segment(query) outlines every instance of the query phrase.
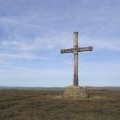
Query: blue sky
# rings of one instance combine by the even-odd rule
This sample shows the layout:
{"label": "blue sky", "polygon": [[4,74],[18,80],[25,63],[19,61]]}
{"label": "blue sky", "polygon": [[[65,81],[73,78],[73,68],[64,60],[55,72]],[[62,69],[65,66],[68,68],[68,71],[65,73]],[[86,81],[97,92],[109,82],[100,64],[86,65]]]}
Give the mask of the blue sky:
{"label": "blue sky", "polygon": [[92,45],[94,48],[93,52],[79,53],[79,85],[86,86],[120,86],[120,33],[120,1],[118,0],[0,0],[0,86],[17,86],[50,87],[56,87],[67,86],[72,85],[73,81],[73,54],[60,54],[60,48],[69,48],[73,47],[73,32],[78,31],[79,33],[79,46],[83,47]]}

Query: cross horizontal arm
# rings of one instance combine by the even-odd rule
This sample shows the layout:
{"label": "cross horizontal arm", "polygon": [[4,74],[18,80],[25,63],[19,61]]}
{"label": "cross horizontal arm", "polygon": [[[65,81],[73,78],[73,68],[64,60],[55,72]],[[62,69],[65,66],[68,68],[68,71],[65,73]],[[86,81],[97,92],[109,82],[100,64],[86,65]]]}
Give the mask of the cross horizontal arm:
{"label": "cross horizontal arm", "polygon": [[78,48],[78,52],[91,51],[93,50],[93,47],[91,46],[87,47]]}
{"label": "cross horizontal arm", "polygon": [[88,47],[76,48],[65,49],[61,49],[61,53],[63,54],[64,53],[71,53],[78,52],[91,51],[93,50],[93,47],[91,46]]}
{"label": "cross horizontal arm", "polygon": [[72,48],[68,49],[61,49],[61,50],[62,55],[64,53],[73,53],[74,49]]}

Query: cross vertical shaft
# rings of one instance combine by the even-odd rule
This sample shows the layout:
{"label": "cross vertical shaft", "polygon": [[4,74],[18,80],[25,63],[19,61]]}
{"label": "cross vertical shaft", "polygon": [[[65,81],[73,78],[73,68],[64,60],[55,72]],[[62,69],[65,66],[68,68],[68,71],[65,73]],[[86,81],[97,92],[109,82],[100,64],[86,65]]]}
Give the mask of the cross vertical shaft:
{"label": "cross vertical shaft", "polygon": [[64,53],[73,53],[74,55],[74,72],[73,76],[74,74],[73,79],[73,86],[78,86],[79,82],[78,84],[79,80],[78,82],[78,54],[79,52],[92,51],[93,49],[93,47],[92,46],[84,47],[79,47],[78,44],[78,32],[74,32],[74,44],[73,48],[65,49],[61,49],[61,53],[63,54]]}
{"label": "cross vertical shaft", "polygon": [[74,86],[78,86],[78,50],[77,52],[78,46],[78,32],[74,32],[74,73],[73,84]]}

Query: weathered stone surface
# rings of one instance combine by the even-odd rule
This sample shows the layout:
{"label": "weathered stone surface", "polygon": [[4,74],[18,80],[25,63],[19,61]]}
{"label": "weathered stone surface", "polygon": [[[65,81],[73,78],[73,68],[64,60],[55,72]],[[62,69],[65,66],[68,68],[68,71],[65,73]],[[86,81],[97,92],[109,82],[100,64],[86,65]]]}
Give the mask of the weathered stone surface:
{"label": "weathered stone surface", "polygon": [[79,86],[71,86],[67,87],[64,91],[63,96],[67,98],[87,98],[88,97],[86,88],[83,88]]}

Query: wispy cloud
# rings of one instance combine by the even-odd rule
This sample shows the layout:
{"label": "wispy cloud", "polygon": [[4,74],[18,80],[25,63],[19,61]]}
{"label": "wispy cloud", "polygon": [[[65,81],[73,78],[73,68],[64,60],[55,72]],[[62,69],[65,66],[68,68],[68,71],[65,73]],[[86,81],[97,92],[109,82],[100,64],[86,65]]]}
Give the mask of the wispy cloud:
{"label": "wispy cloud", "polygon": [[110,86],[108,85],[115,86],[113,85],[118,86],[120,86],[120,77],[118,73],[119,70],[120,72],[120,63],[108,62],[93,62],[89,61],[91,62],[82,62],[81,67],[79,70],[80,72],[80,79],[81,81],[84,85],[93,86],[91,85],[95,86],[93,85],[98,86]]}
{"label": "wispy cloud", "polygon": [[[35,69],[20,67],[12,67],[14,68],[3,69],[1,70],[0,68],[0,74],[5,74],[5,76],[1,76],[0,83],[2,86],[6,85],[6,80],[8,86],[50,86],[67,86],[72,85],[73,79],[72,69],[67,69],[69,68],[63,69],[57,69],[59,68],[51,69]],[[86,62],[88,63],[83,62],[79,71],[79,79],[80,85],[89,86],[104,86],[111,85],[120,86],[119,78],[119,74],[116,73],[119,71],[120,65],[119,63],[113,64],[115,63],[106,63],[106,62],[99,64],[101,63]],[[113,69],[110,69],[111,68]]]}
{"label": "wispy cloud", "polygon": [[[62,82],[64,83],[65,78],[60,77],[63,76],[70,75],[65,71],[62,72],[61,68],[65,67],[66,63],[68,64],[69,57],[66,55],[65,59],[63,58],[63,61],[61,59],[60,53],[59,53],[61,48],[70,48],[70,47],[73,47],[73,33],[74,31],[78,31],[79,32],[79,45],[80,47],[89,46],[89,45],[94,47],[94,51],[98,51],[101,52],[104,57],[106,53],[111,52],[113,54],[110,57],[117,51],[117,53],[120,52],[120,38],[119,30],[120,31],[120,14],[118,14],[119,9],[120,0],[113,1],[113,0],[105,1],[105,0],[99,1],[99,0],[91,0],[90,2],[89,0],[57,0],[49,1],[41,1],[41,0],[17,0],[16,2],[15,0],[0,0],[0,66],[1,66],[1,72],[3,79],[5,75],[5,79],[9,80],[6,78],[5,74],[8,73],[8,77],[16,79],[19,78],[19,76],[23,75],[23,77],[21,77],[21,79],[25,79],[30,77],[28,77],[30,73],[31,74],[31,82],[35,78],[37,79],[37,76],[40,79],[49,79],[49,77],[43,76],[45,72],[48,76],[52,76],[52,73],[57,74],[55,75],[56,77],[54,77],[54,82],[58,78],[63,80]],[[51,70],[42,71],[41,69],[40,71],[33,70],[24,70],[29,68],[32,69],[33,64],[36,64],[36,66],[49,65],[47,67],[57,63],[57,62],[62,62],[63,63],[63,67],[61,66],[61,64],[57,65],[58,68],[61,69],[60,71],[55,72],[57,68],[51,67]],[[109,77],[108,75],[105,74],[108,69],[103,70],[103,72],[96,71],[99,73],[96,75],[96,77],[101,78],[101,74],[103,79],[114,78],[118,79],[120,75],[110,72],[111,76]],[[96,61],[97,62],[96,65],[92,64],[96,68],[97,65],[101,71],[103,69],[99,66],[100,65],[105,68],[109,68],[109,65],[111,66],[111,68],[117,68],[118,71],[118,67],[113,65],[113,66],[109,64],[107,67],[106,63],[104,64],[104,66],[100,64],[100,61],[104,61],[98,55],[94,60],[94,63]],[[89,79],[88,77],[91,77],[91,81],[94,75],[92,74],[93,73],[96,72],[95,69],[92,70],[92,73],[87,73],[88,77],[86,79]],[[115,61],[118,61],[118,59],[114,57],[114,59],[111,60],[112,64],[115,64]],[[18,64],[17,61],[20,61],[23,66]],[[25,60],[27,61],[27,64],[30,64],[25,66]],[[35,62],[38,60],[40,61],[39,64]],[[87,65],[87,63],[82,63],[82,64],[86,64],[87,66],[90,67],[90,65]],[[18,75],[16,78],[14,72]],[[5,68],[5,71],[2,72],[3,68]],[[19,68],[13,68],[17,66]],[[25,72],[28,76],[25,76]],[[104,76],[106,76],[106,78],[103,78]],[[116,73],[118,72],[115,69]],[[85,71],[82,74],[86,73]],[[89,75],[92,74],[92,77]],[[107,58],[103,58],[103,59],[107,59]],[[6,68],[4,66],[8,66]],[[66,77],[67,81],[68,77]],[[32,74],[33,71],[34,75]],[[35,76],[36,73],[38,74]],[[97,54],[97,52],[94,53]],[[42,73],[39,75],[39,73]],[[19,69],[21,67],[21,69]]]}
{"label": "wispy cloud", "polygon": [[[1,77],[0,81],[0,85],[3,86],[7,85],[8,86],[35,86],[39,87],[39,86],[43,87],[48,86],[48,87],[55,86],[64,86],[70,82],[69,76],[70,76],[68,72],[68,71],[56,69],[55,70],[47,69],[42,69],[42,70],[22,68],[16,67],[18,68],[14,68],[10,69],[12,68],[6,70],[6,69],[4,70],[3,68],[2,72],[0,69],[0,74],[6,74],[6,76]],[[65,79],[66,77],[66,80],[63,80],[62,77],[63,75]]]}
{"label": "wispy cloud", "polygon": [[83,35],[83,37],[82,35],[80,39],[81,39],[80,43],[81,41],[82,46],[92,45],[95,49],[96,50],[111,50],[112,52],[112,50],[116,51],[120,51],[120,41],[119,43],[120,40],[118,39],[110,39],[110,40],[102,38],[101,39],[99,38],[91,38]]}
{"label": "wispy cloud", "polygon": [[21,59],[21,60],[25,59],[30,60],[53,60],[51,58],[39,56],[37,55],[23,54],[12,54],[0,53],[0,57],[1,61],[4,60],[2,61],[8,60],[6,61],[11,60],[17,60]]}

